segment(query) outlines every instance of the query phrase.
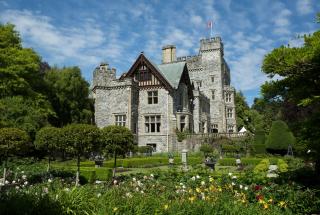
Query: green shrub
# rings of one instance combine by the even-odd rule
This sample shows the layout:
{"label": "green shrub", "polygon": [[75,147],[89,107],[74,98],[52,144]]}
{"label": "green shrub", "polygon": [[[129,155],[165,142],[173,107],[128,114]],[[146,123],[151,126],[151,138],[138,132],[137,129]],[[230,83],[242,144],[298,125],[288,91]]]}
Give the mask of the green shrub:
{"label": "green shrub", "polygon": [[254,135],[254,144],[265,144],[265,139],[266,139],[264,130],[257,130]]}
{"label": "green shrub", "polygon": [[225,152],[238,152],[242,149],[241,148],[240,146],[232,145],[222,145],[222,150]]}
{"label": "green shrub", "polygon": [[270,159],[265,159],[261,160],[259,164],[255,167],[253,171],[254,171],[255,175],[256,174],[266,173],[266,172],[269,168],[270,163],[269,160]]}
{"label": "green shrub", "polygon": [[91,171],[90,176],[88,182],[91,184],[95,183],[97,177],[96,172],[97,171]]}
{"label": "green shrub", "polygon": [[211,153],[212,153],[214,149],[212,145],[208,144],[202,144],[200,148],[200,151],[203,152],[205,156],[206,156]]}
{"label": "green shrub", "polygon": [[281,172],[287,172],[288,170],[288,165],[284,160],[280,159],[278,159],[277,166],[278,166],[278,170]]}
{"label": "green shrub", "polygon": [[252,152],[255,154],[265,154],[266,152],[266,145],[264,144],[255,144],[251,145]]}
{"label": "green shrub", "polygon": [[267,138],[266,145],[267,149],[271,152],[281,153],[281,154],[285,153],[288,148],[289,145],[294,146],[295,142],[295,138],[285,122],[279,120],[277,121],[273,121],[271,127],[270,132]]}

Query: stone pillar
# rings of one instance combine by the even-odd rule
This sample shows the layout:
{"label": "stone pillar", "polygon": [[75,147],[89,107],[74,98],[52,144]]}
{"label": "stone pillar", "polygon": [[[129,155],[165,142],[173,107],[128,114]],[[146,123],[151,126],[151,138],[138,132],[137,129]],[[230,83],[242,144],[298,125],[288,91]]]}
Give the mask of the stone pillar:
{"label": "stone pillar", "polygon": [[176,61],[176,47],[173,45],[167,45],[162,48],[162,63],[170,63]]}

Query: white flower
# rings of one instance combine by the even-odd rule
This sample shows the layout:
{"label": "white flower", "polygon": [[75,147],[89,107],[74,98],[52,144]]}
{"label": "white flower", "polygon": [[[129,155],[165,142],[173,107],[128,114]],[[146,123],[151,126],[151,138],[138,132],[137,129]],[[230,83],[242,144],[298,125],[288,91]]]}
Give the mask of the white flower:
{"label": "white flower", "polygon": [[63,189],[67,192],[69,192],[71,190],[68,188]]}
{"label": "white flower", "polygon": [[184,190],[186,188],[184,184],[182,187]]}
{"label": "white flower", "polygon": [[101,195],[101,193],[98,193],[97,195],[98,199]]}
{"label": "white flower", "polygon": [[21,174],[24,174],[24,171],[21,171]]}
{"label": "white flower", "polygon": [[151,175],[149,176],[153,178],[155,176],[153,174],[149,174]]}
{"label": "white flower", "polygon": [[113,183],[115,185],[118,183],[117,180],[114,180]]}
{"label": "white flower", "polygon": [[201,177],[198,175],[195,177],[198,179]]}
{"label": "white flower", "polygon": [[138,186],[140,186],[140,187],[144,184],[139,181],[137,181]]}
{"label": "white flower", "polygon": [[51,183],[52,181],[52,179],[48,179],[48,182]]}
{"label": "white flower", "polygon": [[102,183],[102,181],[96,180],[95,183],[98,184]]}
{"label": "white flower", "polygon": [[145,180],[149,178],[145,175],[143,178],[144,178]]}
{"label": "white flower", "polygon": [[238,177],[236,176],[232,176],[232,179],[236,179]]}
{"label": "white flower", "polygon": [[25,179],[28,177],[26,175],[22,175],[22,179],[26,180]]}
{"label": "white flower", "polygon": [[141,191],[142,195],[144,192],[142,189]]}
{"label": "white flower", "polygon": [[15,189],[18,190],[19,190],[20,187],[19,186],[15,186]]}
{"label": "white flower", "polygon": [[1,181],[0,184],[0,186],[3,186],[4,185]]}
{"label": "white flower", "polygon": [[180,186],[183,186],[183,183],[180,183]]}
{"label": "white flower", "polygon": [[137,186],[135,190],[138,192],[139,190],[139,188]]}
{"label": "white flower", "polygon": [[205,185],[205,181],[201,181],[201,185]]}
{"label": "white flower", "polygon": [[240,189],[244,188],[243,187],[243,185],[239,185]]}
{"label": "white flower", "polygon": [[227,174],[230,176],[232,176],[232,173],[230,172]]}
{"label": "white flower", "polygon": [[194,175],[191,179],[191,180],[196,181],[194,180],[196,179]]}
{"label": "white flower", "polygon": [[235,184],[234,182],[231,183],[233,187]]}
{"label": "white flower", "polygon": [[43,187],[43,192],[46,193],[50,192],[49,191],[47,187],[45,187],[44,189]]}
{"label": "white flower", "polygon": [[28,183],[28,181],[26,181],[25,180],[24,185],[27,185]]}
{"label": "white flower", "polygon": [[5,184],[9,184],[9,181],[7,180],[6,179]]}
{"label": "white flower", "polygon": [[133,195],[129,192],[128,191],[125,195],[126,197],[131,198],[132,196]]}
{"label": "white flower", "polygon": [[17,182],[14,180],[13,179],[12,184],[15,184]]}
{"label": "white flower", "polygon": [[248,186],[245,186],[244,189],[247,190],[248,190]]}

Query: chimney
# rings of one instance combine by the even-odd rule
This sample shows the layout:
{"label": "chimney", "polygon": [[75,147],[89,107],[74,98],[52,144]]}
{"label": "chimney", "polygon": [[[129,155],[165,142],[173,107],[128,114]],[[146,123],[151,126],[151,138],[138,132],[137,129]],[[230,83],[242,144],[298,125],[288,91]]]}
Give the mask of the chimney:
{"label": "chimney", "polygon": [[162,48],[162,63],[170,63],[176,61],[176,47],[173,45],[167,45]]}

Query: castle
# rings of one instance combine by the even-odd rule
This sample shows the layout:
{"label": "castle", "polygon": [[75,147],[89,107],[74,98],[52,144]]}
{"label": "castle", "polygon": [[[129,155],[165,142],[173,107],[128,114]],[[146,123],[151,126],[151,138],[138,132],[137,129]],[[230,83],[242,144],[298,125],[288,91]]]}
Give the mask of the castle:
{"label": "castle", "polygon": [[176,57],[176,47],[172,45],[162,47],[162,63],[157,65],[141,53],[128,71],[119,78],[116,77],[116,70],[103,63],[94,70],[93,77],[92,93],[95,100],[95,122],[98,127],[104,127],[110,125],[126,126],[134,133],[139,146],[152,146],[155,152],[176,151],[178,142],[176,132],[187,130],[194,133],[228,133],[237,132],[234,95],[236,90],[230,86],[230,70],[224,58],[223,44],[220,37],[200,40],[200,46],[198,55],[194,56]]}

